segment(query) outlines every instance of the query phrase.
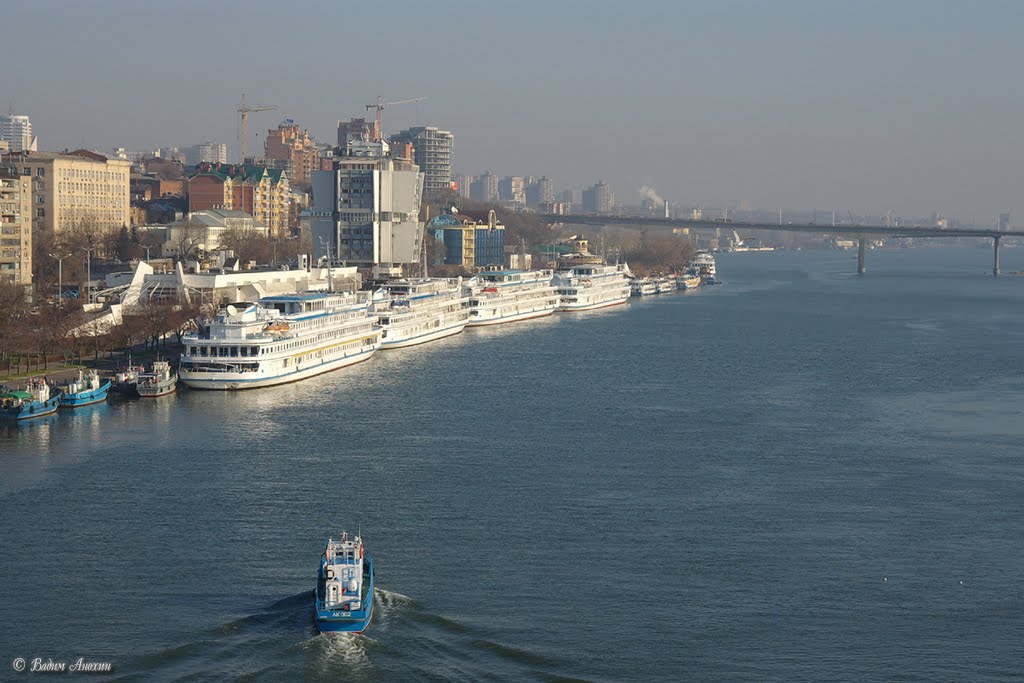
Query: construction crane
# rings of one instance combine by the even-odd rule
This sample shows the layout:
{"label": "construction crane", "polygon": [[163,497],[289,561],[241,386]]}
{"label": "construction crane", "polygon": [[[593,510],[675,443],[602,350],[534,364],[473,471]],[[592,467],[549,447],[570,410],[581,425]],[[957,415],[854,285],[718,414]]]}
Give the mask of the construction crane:
{"label": "construction crane", "polygon": [[425,101],[427,97],[419,97],[395,101],[389,102],[381,102],[382,98],[378,95],[376,104],[371,104],[365,105],[367,110],[376,109],[375,121],[376,127],[376,134],[381,136],[381,115],[384,108],[390,106]]}
{"label": "construction crane", "polygon": [[238,111],[241,115],[241,148],[242,156],[241,161],[244,165],[247,157],[247,136],[248,116],[250,112],[256,112],[276,110],[278,105],[260,105],[249,107],[246,100],[246,96],[243,92],[241,105]]}

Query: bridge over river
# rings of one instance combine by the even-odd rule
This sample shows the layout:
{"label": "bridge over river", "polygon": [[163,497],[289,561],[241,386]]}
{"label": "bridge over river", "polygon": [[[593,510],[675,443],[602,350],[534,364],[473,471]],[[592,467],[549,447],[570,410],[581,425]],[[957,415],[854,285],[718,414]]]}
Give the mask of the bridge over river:
{"label": "bridge over river", "polygon": [[741,222],[717,220],[694,220],[648,217],[606,216],[573,214],[569,215],[541,214],[539,218],[549,224],[579,224],[603,226],[608,225],[634,226],[646,230],[668,230],[680,228],[699,229],[725,229],[740,232],[765,230],[799,232],[843,236],[858,239],[858,273],[865,273],[866,239],[870,237],[935,237],[939,238],[960,237],[974,237],[991,238],[994,244],[993,275],[999,275],[999,253],[1000,239],[1007,236],[1024,237],[1024,230],[998,230],[944,229],[933,226],[839,225]]}

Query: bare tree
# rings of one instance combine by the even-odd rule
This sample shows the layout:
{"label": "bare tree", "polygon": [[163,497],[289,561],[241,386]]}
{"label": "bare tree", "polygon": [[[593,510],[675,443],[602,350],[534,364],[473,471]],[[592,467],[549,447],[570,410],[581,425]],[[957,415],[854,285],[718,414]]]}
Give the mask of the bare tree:
{"label": "bare tree", "polygon": [[200,245],[203,244],[206,230],[204,224],[193,220],[178,222],[173,227],[172,247],[175,249],[178,259],[185,260],[196,258],[200,256]]}

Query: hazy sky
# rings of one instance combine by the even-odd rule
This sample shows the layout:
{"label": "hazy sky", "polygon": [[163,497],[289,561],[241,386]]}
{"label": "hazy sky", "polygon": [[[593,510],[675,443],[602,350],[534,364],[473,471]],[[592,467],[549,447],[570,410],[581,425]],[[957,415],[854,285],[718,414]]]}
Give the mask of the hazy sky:
{"label": "hazy sky", "polygon": [[751,206],[897,212],[905,216],[937,212],[981,223],[993,222],[999,210],[1012,210],[1012,223],[1024,224],[1022,182],[1024,99],[1024,1],[796,0],[642,2],[559,1],[299,2],[176,0],[172,2],[35,0],[5,4],[0,106],[30,115],[44,149],[182,146],[210,139],[238,148],[238,102],[245,91],[251,104],[277,104],[280,110],[250,116],[250,150],[284,117],[293,118],[322,140],[334,141],[336,120],[361,115],[378,94],[389,100],[425,96],[429,100],[384,111],[385,132],[413,125],[435,125],[455,133],[456,171],[550,176],[558,189],[589,185],[603,177],[622,200],[633,203],[645,183],[672,201],[717,205],[744,202]]}

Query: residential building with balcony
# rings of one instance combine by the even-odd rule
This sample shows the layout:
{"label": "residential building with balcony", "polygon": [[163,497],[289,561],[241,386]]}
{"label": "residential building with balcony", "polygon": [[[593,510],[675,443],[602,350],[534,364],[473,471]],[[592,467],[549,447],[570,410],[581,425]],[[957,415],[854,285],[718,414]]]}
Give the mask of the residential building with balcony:
{"label": "residential building with balcony", "polygon": [[414,161],[424,175],[424,192],[428,194],[451,190],[453,176],[452,169],[454,137],[452,133],[432,126],[422,127],[423,126],[406,129],[391,137],[391,143],[411,143],[414,149]]}
{"label": "residential building with balcony", "polygon": [[27,287],[32,284],[32,177],[17,170],[6,168],[0,168],[0,280]]}
{"label": "residential building with balcony", "polygon": [[129,160],[113,159],[85,149],[67,153],[25,151],[5,155],[0,166],[12,168],[32,177],[32,219],[37,231],[45,231],[56,235],[69,230],[81,230],[96,236],[110,229],[118,229],[131,225],[130,190],[130,164]]}
{"label": "residential building with balcony", "polygon": [[201,164],[195,174],[187,179],[189,212],[210,209],[238,210],[251,215],[258,224],[266,225],[272,237],[285,237],[289,232],[290,205],[292,196],[287,173],[283,170],[254,165]]}
{"label": "residential building with balcony", "polygon": [[316,167],[318,152],[315,141],[309,134],[308,130],[302,129],[291,119],[286,119],[275,129],[269,129],[265,142],[265,156],[268,163],[273,162],[275,166],[282,168],[287,172],[291,183],[305,185],[310,182],[310,174]]}

